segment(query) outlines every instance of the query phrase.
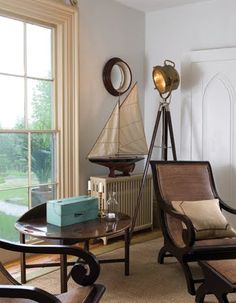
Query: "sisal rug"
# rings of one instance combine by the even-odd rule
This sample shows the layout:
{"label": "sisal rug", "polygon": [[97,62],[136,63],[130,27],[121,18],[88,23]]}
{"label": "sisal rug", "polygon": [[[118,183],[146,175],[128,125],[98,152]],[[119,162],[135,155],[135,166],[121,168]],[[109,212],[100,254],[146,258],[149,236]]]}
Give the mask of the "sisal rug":
{"label": "sisal rug", "polygon": [[[163,265],[157,264],[157,258],[158,252],[161,247],[163,242],[162,238],[131,245],[130,252],[130,276],[124,276],[124,267],[123,263],[115,263],[101,264],[101,273],[97,282],[104,284],[106,287],[106,291],[101,301],[103,303],[152,303],[156,302],[165,303],[195,303],[195,297],[187,293],[185,281],[181,267],[174,258],[167,258],[168,262]],[[29,282],[30,285],[34,285],[54,293],[59,293],[59,271],[55,271],[37,278]],[[111,252],[103,254],[98,257],[107,258],[119,258],[123,256],[123,249],[119,248]],[[207,296],[205,302],[210,303],[217,302],[213,296]],[[75,284],[70,279],[68,287],[74,287]],[[199,269],[196,264],[196,275]]]}

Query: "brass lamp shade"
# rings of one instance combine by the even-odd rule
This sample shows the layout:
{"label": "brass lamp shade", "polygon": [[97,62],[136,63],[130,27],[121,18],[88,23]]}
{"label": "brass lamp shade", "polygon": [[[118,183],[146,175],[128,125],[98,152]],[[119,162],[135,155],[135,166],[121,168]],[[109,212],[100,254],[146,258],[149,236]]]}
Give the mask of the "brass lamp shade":
{"label": "brass lamp shade", "polygon": [[[171,91],[177,89],[180,81],[178,72],[176,71],[174,62],[173,62],[169,60],[165,60],[164,62],[164,66],[157,66],[153,67],[153,80],[155,87],[159,92],[161,96],[166,93],[171,93]],[[167,64],[170,63],[172,64]]]}

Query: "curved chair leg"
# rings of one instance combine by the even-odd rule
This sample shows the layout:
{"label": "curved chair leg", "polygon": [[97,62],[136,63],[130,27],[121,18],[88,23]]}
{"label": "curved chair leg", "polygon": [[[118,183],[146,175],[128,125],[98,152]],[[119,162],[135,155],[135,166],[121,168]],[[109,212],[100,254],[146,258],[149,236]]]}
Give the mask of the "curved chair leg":
{"label": "curved chair leg", "polygon": [[181,265],[184,272],[185,277],[187,285],[188,292],[192,295],[195,295],[196,293],[194,281],[192,276],[192,272],[191,272],[190,268],[187,263],[184,262],[180,262]]}
{"label": "curved chair leg", "polygon": [[228,298],[227,300],[227,296],[224,292],[223,294],[215,295],[219,303],[229,303]]}
{"label": "curved chair leg", "polygon": [[158,263],[160,264],[164,264],[164,259],[166,256],[166,255],[168,252],[165,247],[164,245],[160,250],[158,256]]}
{"label": "curved chair leg", "polygon": [[204,299],[206,294],[207,294],[207,290],[204,284],[201,284],[198,289],[197,288],[195,302],[198,303],[204,303]]}

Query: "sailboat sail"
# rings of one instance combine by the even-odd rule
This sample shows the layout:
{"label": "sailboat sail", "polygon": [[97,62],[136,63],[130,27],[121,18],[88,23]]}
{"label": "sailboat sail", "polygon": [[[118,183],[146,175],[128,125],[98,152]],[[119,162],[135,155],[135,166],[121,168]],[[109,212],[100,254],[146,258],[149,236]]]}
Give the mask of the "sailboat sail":
{"label": "sailboat sail", "polygon": [[105,126],[88,156],[88,158],[99,157],[108,156],[112,156],[116,154],[118,149],[118,127],[117,127],[119,123],[119,105],[117,104]]}
{"label": "sailboat sail", "polygon": [[137,85],[135,85],[126,99],[120,106],[120,127],[119,149],[118,153],[123,154],[146,155],[148,151],[144,130],[142,118],[139,106],[138,93]]}
{"label": "sailboat sail", "polygon": [[121,105],[117,104],[105,126],[88,156],[89,159],[97,157],[114,157],[132,155],[144,155],[148,153],[148,149],[144,132],[143,123],[139,105],[137,84],[135,84],[127,97]]}

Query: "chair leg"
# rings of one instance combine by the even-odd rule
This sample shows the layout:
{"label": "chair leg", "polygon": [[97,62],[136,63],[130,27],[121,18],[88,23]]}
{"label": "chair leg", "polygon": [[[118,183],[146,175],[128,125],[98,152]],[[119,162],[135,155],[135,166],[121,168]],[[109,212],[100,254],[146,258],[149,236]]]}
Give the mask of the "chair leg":
{"label": "chair leg", "polygon": [[192,272],[191,272],[190,268],[187,263],[183,262],[180,262],[181,265],[184,272],[185,277],[187,285],[188,292],[192,295],[195,295],[196,293],[195,287],[194,280],[192,276]]}
{"label": "chair leg", "polygon": [[160,264],[164,264],[164,259],[166,256],[166,255],[168,252],[165,247],[164,245],[160,250],[158,256],[158,263]]}
{"label": "chair leg", "polygon": [[198,289],[197,288],[195,302],[198,303],[204,303],[204,299],[206,294],[207,294],[207,290],[204,284],[201,284]]}
{"label": "chair leg", "polygon": [[[196,293],[196,295],[195,302],[198,303],[204,303],[204,299],[206,294],[207,294],[207,289],[206,289],[204,284],[202,284],[198,289]],[[215,294],[215,296],[217,299],[219,303],[229,303],[228,298],[227,300],[227,296],[224,292],[223,294]]]}
{"label": "chair leg", "polygon": [[219,303],[229,303],[228,298],[227,300],[227,296],[224,292],[223,294],[219,294],[215,295]]}

